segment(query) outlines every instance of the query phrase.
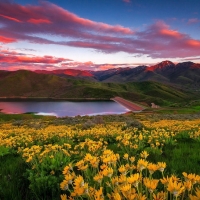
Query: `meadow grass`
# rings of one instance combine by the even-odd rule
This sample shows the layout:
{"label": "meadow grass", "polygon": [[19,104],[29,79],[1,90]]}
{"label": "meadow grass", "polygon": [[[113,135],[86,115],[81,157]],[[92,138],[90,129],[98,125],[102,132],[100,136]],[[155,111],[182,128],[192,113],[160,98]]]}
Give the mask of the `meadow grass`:
{"label": "meadow grass", "polygon": [[[0,199],[34,199],[38,200],[59,199],[62,193],[62,199],[70,198],[79,199],[117,199],[117,196],[123,199],[146,199],[156,199],[154,195],[162,195],[161,190],[165,195],[162,199],[192,199],[195,194],[195,190],[200,184],[200,154],[199,150],[200,142],[200,121],[197,116],[187,121],[188,115],[181,115],[181,119],[177,119],[179,115],[161,115],[163,119],[157,115],[147,117],[142,114],[130,114],[131,115],[85,117],[81,117],[57,119],[53,118],[28,119],[18,122],[19,118],[9,121],[8,119],[0,124]],[[163,186],[160,179],[167,178],[170,177],[169,184],[180,184],[180,188],[177,189],[178,197],[169,187]],[[125,181],[124,183],[119,181],[119,186],[112,185],[115,178],[120,180],[124,176],[130,181],[138,176],[138,188]],[[190,190],[183,184],[189,184],[182,172],[192,173],[194,182]],[[159,162],[167,163],[162,174],[158,169]],[[83,187],[76,185],[78,181],[85,183]],[[132,198],[125,190],[130,187]],[[150,168],[155,168],[154,173],[150,173]],[[84,193],[82,190],[89,191],[90,195]],[[153,189],[151,188],[153,184],[158,185]],[[143,170],[139,167],[145,165]],[[67,178],[71,177],[70,182]]]}

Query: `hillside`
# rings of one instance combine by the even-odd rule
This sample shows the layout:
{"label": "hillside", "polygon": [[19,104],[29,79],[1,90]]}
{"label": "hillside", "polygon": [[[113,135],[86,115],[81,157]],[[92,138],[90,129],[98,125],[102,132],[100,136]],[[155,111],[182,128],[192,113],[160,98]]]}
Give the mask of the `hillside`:
{"label": "hillside", "polygon": [[20,71],[10,72],[6,73],[1,71],[0,82],[0,97],[11,97],[9,98],[27,97],[60,98],[100,98],[109,99],[116,96],[120,96],[131,100],[140,102],[144,102],[150,105],[151,102],[157,103],[160,105],[169,104],[175,102],[187,101],[194,98],[194,94],[159,83],[146,81],[147,82],[132,82],[120,84],[118,83],[109,83],[93,82],[84,80],[76,79],[72,79],[61,77],[56,75],[48,74],[39,74],[31,71],[19,70]]}
{"label": "hillside", "polygon": [[195,91],[199,90],[200,84],[200,64],[196,64],[192,62],[186,62],[175,64],[170,61],[164,61],[152,66],[140,66],[136,67],[116,68],[100,71],[93,71],[73,69],[66,69],[49,71],[43,70],[38,70],[34,72],[41,74],[53,74],[62,77],[68,78],[72,78],[97,82],[116,83],[141,82],[146,81],[153,81],[175,86],[180,88],[187,89]]}

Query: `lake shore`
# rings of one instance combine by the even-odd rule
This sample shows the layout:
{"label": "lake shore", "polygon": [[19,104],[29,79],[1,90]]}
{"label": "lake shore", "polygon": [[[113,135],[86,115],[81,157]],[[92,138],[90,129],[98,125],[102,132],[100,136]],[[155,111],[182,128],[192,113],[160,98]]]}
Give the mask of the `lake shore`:
{"label": "lake shore", "polygon": [[17,102],[26,101],[75,101],[79,102],[96,101],[112,101],[108,98],[62,98],[46,97],[0,97],[0,102],[8,102],[19,101]]}

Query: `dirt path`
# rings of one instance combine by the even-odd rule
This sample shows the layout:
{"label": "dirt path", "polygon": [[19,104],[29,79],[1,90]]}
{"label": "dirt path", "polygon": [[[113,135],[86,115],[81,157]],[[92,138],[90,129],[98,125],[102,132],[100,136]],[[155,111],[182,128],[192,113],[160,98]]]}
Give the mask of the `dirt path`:
{"label": "dirt path", "polygon": [[144,107],[138,105],[134,103],[124,99],[120,97],[115,97],[110,100],[112,100],[122,105],[130,110],[134,112],[138,112],[144,110]]}

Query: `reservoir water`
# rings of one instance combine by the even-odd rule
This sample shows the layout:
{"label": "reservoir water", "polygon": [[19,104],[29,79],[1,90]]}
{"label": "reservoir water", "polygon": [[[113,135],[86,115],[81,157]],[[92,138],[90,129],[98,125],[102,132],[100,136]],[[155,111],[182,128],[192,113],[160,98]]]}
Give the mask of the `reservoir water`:
{"label": "reservoir water", "polygon": [[117,103],[113,101],[99,101],[81,102],[59,101],[51,102],[53,101],[47,102],[48,101],[40,102],[33,102],[27,101],[29,102],[0,102],[0,112],[10,114],[19,114],[23,113],[32,112],[39,115],[53,115],[59,117],[61,117],[70,116],[70,117],[79,115],[83,116],[84,115],[97,115],[116,114],[121,114],[126,112],[130,110]]}

